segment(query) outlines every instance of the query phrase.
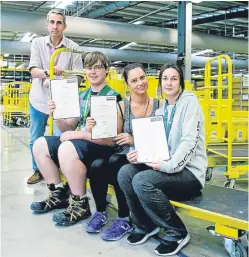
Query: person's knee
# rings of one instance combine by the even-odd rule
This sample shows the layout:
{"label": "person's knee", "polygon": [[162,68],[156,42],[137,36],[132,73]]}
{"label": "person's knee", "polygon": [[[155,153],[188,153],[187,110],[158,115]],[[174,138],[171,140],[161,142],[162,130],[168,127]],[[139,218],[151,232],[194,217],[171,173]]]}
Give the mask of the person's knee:
{"label": "person's knee", "polygon": [[94,169],[99,170],[106,168],[106,163],[108,162],[104,159],[97,159],[92,163],[91,168],[91,169],[96,170]]}
{"label": "person's knee", "polygon": [[119,168],[128,163],[126,155],[124,155],[114,154],[114,156],[113,154],[109,160],[109,166],[112,171],[117,172],[119,172],[115,169],[121,169]]}
{"label": "person's knee", "polygon": [[114,165],[119,161],[120,157],[121,156],[114,154],[116,155],[111,156],[109,161],[109,165],[112,166]]}
{"label": "person's knee", "polygon": [[74,146],[70,141],[65,141],[59,146],[58,153],[58,157],[60,164],[62,163],[66,163],[74,161],[78,159],[79,159],[78,155]]}
{"label": "person's knee", "polygon": [[91,167],[88,173],[88,177],[90,178],[94,177],[98,177],[100,178],[104,176],[106,176],[106,172],[105,172],[107,168],[107,165],[108,161],[104,159],[96,159],[91,165]]}
{"label": "person's knee", "polygon": [[38,138],[35,142],[34,142],[32,150],[35,157],[43,156],[45,155],[49,155],[49,152],[47,143],[45,138],[43,137]]}
{"label": "person's knee", "polygon": [[130,164],[129,164],[122,166],[118,173],[117,180],[118,178],[118,182],[121,188],[124,188],[131,183],[132,179],[130,172]]}
{"label": "person's knee", "polygon": [[136,174],[132,180],[132,186],[137,195],[142,195],[142,196],[146,194],[146,193],[152,191],[154,187],[152,181],[151,183],[149,176],[145,173],[147,172],[143,172]]}

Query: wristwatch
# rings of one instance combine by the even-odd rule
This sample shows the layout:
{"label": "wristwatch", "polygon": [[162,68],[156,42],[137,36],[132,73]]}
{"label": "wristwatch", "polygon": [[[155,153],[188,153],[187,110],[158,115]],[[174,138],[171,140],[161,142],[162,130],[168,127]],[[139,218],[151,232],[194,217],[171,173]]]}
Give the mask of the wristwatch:
{"label": "wristwatch", "polygon": [[46,77],[49,77],[49,74],[47,70],[44,70],[44,75],[45,73]]}

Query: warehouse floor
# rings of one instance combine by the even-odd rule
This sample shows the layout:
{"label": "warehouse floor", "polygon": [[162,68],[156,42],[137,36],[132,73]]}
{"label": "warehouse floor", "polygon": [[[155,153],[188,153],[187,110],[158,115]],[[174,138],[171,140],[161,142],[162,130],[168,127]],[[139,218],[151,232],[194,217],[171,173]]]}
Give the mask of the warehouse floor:
{"label": "warehouse floor", "polygon": [[[47,195],[47,190],[45,182],[31,186],[27,186],[26,182],[28,177],[32,174],[31,158],[28,146],[29,142],[29,129],[25,128],[11,128],[1,127],[1,196],[1,257],[25,257],[29,256],[40,257],[95,257],[99,256],[106,257],[112,257],[135,256],[139,257],[156,256],[153,249],[159,244],[155,239],[151,239],[146,243],[142,245],[133,247],[127,244],[125,238],[115,242],[105,242],[97,235],[89,235],[85,232],[86,222],[83,221],[71,227],[56,227],[52,221],[52,213],[41,215],[34,215],[29,207],[32,201],[43,200]],[[191,235],[191,240],[187,247],[183,249],[181,256],[194,257],[225,257],[229,256],[224,247],[222,238],[213,236],[205,229],[211,223],[185,216],[182,217]],[[222,172],[216,169],[210,182],[211,183],[222,186],[225,180]],[[243,190],[248,190],[248,183],[245,179],[236,183],[236,189]],[[114,209],[109,208],[108,212],[112,219],[116,218],[116,213]],[[91,206],[93,212],[96,206],[91,199]],[[92,199],[90,191],[89,195]]]}

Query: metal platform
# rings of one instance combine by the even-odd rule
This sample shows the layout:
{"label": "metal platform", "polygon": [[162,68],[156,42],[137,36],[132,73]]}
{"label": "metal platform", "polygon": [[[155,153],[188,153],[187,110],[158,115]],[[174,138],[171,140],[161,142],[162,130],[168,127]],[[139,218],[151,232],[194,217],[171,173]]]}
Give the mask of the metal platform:
{"label": "metal platform", "polygon": [[206,184],[203,191],[201,196],[188,201],[180,202],[189,206],[194,207],[219,214],[225,215],[239,220],[248,221],[248,192],[212,185]]}

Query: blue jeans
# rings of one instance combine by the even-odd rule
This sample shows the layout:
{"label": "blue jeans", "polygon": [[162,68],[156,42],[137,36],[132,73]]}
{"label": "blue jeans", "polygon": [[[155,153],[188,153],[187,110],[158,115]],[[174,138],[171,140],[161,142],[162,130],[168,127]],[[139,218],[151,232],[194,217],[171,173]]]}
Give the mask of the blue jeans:
{"label": "blue jeans", "polygon": [[[30,123],[30,149],[32,157],[32,165],[34,170],[37,171],[39,170],[35,161],[32,150],[34,142],[40,137],[44,136],[45,131],[47,123],[48,117],[48,115],[37,110],[29,103]],[[53,134],[60,137],[61,133],[56,126],[54,122],[53,130]]]}
{"label": "blue jeans", "polygon": [[178,173],[169,174],[159,171],[154,171],[147,166],[142,164],[131,165],[133,164],[127,164],[121,168],[118,174],[118,183],[126,198],[132,217],[132,221],[138,230],[145,233],[150,232],[157,227],[164,228],[165,234],[163,239],[169,241],[176,241],[184,238],[187,234],[186,228],[182,221],[176,213],[170,201],[170,200],[181,201],[185,201],[201,195],[201,184],[193,174],[189,170],[185,169]]}

